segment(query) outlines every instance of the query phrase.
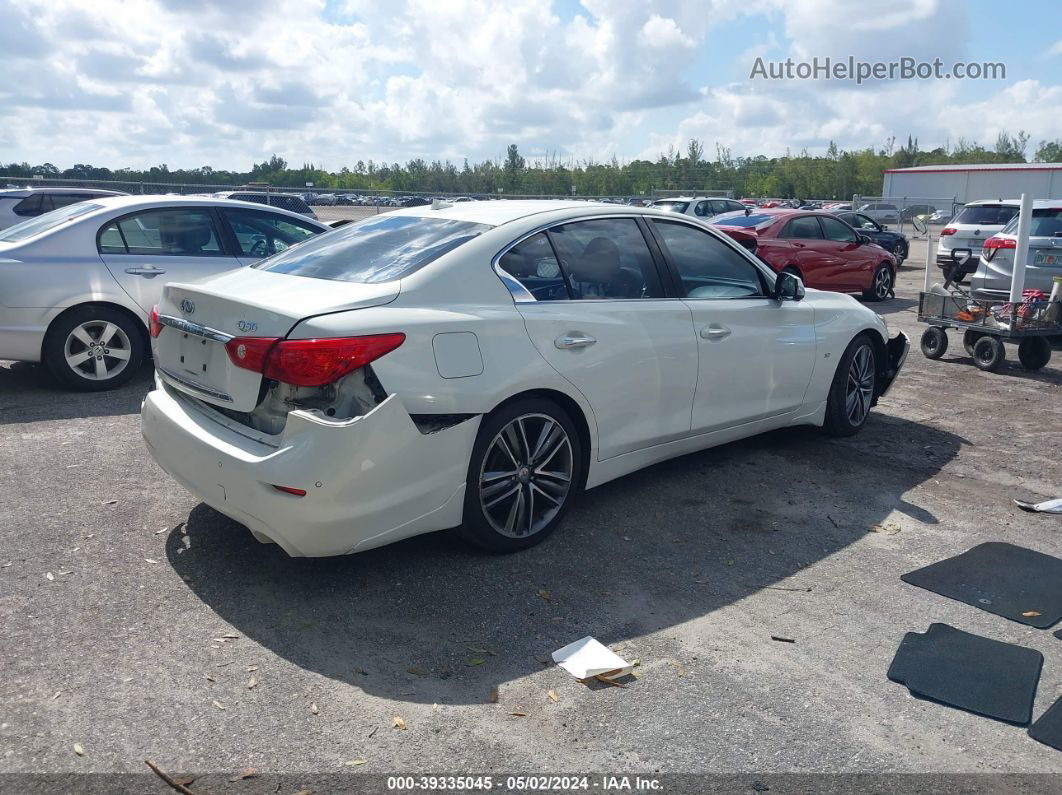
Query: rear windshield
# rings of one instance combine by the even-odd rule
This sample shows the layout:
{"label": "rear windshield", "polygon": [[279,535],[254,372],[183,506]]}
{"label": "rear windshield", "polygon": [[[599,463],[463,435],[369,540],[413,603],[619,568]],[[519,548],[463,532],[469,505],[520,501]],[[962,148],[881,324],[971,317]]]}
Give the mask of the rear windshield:
{"label": "rear windshield", "polygon": [[0,232],[0,242],[12,243],[21,241],[43,233],[95,210],[100,209],[101,205],[85,202],[79,202],[41,215],[21,223],[12,226]]}
{"label": "rear windshield", "polygon": [[342,227],[332,232],[312,238],[297,246],[252,266],[263,270],[315,278],[363,283],[387,282],[405,277],[489,229],[490,225],[454,220],[392,215],[382,215]]}
{"label": "rear windshield", "polygon": [[744,211],[728,213],[717,216],[709,221],[714,225],[720,225],[742,227],[755,227],[771,223],[776,220],[776,216],[760,213],[754,213],[746,215]]}
{"label": "rear windshield", "polygon": [[[1041,208],[1033,210],[1030,231],[1030,237],[1053,237],[1057,235],[1062,235],[1062,208]],[[1008,234],[1016,234],[1020,217],[1016,214],[1001,232]]]}
{"label": "rear windshield", "polygon": [[966,206],[952,219],[950,223],[959,224],[984,225],[1005,225],[1018,213],[1018,208],[1013,206],[1005,206],[997,204],[986,205]]}
{"label": "rear windshield", "polygon": [[681,201],[657,201],[653,206],[662,210],[671,211],[678,213],[685,213],[689,205],[689,202]]}

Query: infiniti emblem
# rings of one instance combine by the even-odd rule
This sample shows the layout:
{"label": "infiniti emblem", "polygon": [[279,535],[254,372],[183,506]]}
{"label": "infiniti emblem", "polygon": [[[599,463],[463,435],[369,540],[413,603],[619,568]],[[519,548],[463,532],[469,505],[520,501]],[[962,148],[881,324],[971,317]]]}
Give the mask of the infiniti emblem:
{"label": "infiniti emblem", "polygon": [[195,305],[193,301],[186,298],[181,300],[179,307],[182,312],[190,315],[194,313],[195,309]]}

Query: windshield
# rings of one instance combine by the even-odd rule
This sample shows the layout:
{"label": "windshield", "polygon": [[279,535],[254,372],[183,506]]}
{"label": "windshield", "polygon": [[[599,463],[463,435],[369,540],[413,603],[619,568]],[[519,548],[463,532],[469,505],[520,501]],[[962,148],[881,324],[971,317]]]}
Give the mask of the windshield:
{"label": "windshield", "polygon": [[252,266],[267,271],[323,279],[364,283],[387,282],[405,277],[489,229],[489,225],[455,220],[392,215],[382,215],[312,238],[297,246]]}
{"label": "windshield", "polygon": [[12,243],[21,241],[48,231],[76,218],[101,208],[101,205],[85,202],[79,202],[41,215],[10,227],[0,233],[0,242]]}
{"label": "windshield", "polygon": [[681,201],[657,201],[653,206],[662,210],[675,212],[678,213],[685,213],[689,205],[689,202]]}
{"label": "windshield", "polygon": [[[1031,237],[1053,237],[1062,233],[1062,208],[1041,208],[1033,210],[1029,233]],[[1016,234],[1020,217],[1016,214],[1001,232],[1005,234]]]}
{"label": "windshield", "polygon": [[1017,215],[1018,207],[993,204],[987,205],[965,206],[950,222],[956,224],[985,225],[1004,225]]}
{"label": "windshield", "polygon": [[754,213],[747,215],[742,211],[726,213],[717,216],[709,221],[714,225],[720,225],[742,227],[755,227],[768,224],[775,220],[776,216],[760,213]]}

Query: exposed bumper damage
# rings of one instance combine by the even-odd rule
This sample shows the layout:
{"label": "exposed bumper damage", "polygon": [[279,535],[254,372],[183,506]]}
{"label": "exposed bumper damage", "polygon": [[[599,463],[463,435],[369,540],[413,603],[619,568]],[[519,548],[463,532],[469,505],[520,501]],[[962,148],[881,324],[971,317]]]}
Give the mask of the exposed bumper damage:
{"label": "exposed bumper damage", "polygon": [[886,343],[887,363],[884,375],[883,384],[878,394],[879,397],[885,395],[891,387],[905,362],[910,348],[910,340],[906,333],[901,331]]}
{"label": "exposed bumper damage", "polygon": [[[169,474],[212,508],[247,526],[259,540],[276,542],[292,556],[323,556],[345,554],[382,545],[422,532],[455,526],[461,522],[467,463],[479,425],[478,415],[425,435],[393,394],[362,416],[334,421],[310,411],[291,411],[281,435],[255,438],[217,420],[213,411],[157,381],[157,387],[144,400],[142,430],[152,455]],[[306,489],[305,497],[278,491],[274,485]]]}

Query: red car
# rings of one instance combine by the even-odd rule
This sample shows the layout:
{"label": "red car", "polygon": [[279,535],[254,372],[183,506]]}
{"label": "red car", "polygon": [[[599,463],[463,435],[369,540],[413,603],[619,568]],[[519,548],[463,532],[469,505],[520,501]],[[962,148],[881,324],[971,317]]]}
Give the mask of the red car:
{"label": "red car", "polygon": [[751,209],[747,212],[736,212],[717,216],[711,222],[758,256],[777,272],[790,272],[800,277],[807,287],[846,293],[861,293],[866,300],[880,301],[892,297],[897,265],[893,256],[861,233],[830,213],[787,209]]}

